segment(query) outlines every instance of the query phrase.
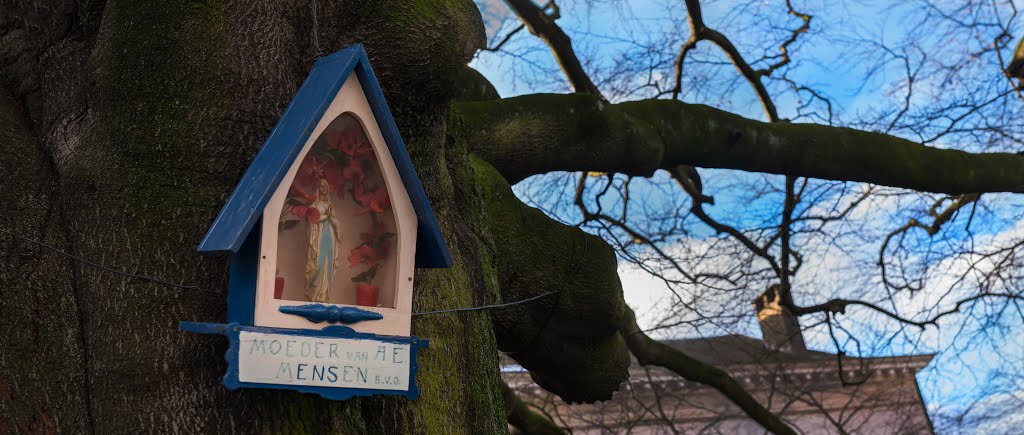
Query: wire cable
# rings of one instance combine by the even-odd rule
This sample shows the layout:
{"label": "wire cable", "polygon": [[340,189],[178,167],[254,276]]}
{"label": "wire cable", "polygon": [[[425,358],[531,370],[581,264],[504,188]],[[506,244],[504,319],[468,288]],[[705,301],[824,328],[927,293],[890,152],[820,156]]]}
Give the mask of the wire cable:
{"label": "wire cable", "polygon": [[[177,284],[167,281],[159,277],[138,274],[116,269],[78,255],[67,252],[47,243],[20,235],[4,228],[0,228],[0,232],[19,240],[33,244],[73,260],[112,274],[145,281],[177,289],[190,290],[222,296],[223,292],[204,289],[197,286]],[[412,313],[413,316],[482,310],[507,307],[530,302],[559,292],[557,291],[550,291],[545,293],[522,300],[499,304],[431,311]]]}
{"label": "wire cable", "polygon": [[197,286],[176,284],[165,280],[159,277],[150,276],[132,273],[116,269],[62,250],[44,242],[25,237],[3,228],[0,228],[0,232],[11,236],[19,240],[31,243],[66,257],[101,270],[114,274],[131,278],[138,279],[173,288],[190,290],[220,295],[222,292],[204,289]]}
{"label": "wire cable", "polygon": [[319,44],[318,31],[317,2],[316,0],[311,0],[312,22],[312,34],[313,42],[315,50],[314,60],[317,60],[324,56]]}

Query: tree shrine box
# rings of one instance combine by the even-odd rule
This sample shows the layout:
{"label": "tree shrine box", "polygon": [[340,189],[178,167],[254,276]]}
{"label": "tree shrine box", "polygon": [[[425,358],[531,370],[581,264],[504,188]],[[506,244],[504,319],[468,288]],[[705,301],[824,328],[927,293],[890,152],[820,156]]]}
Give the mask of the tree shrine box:
{"label": "tree shrine box", "polygon": [[227,335],[231,345],[226,356],[229,366],[223,382],[231,389],[241,387],[295,389],[342,401],[354,395],[399,394],[416,399],[416,352],[429,342],[410,335],[414,268],[450,268],[452,260],[440,230],[362,47],[357,45],[318,60],[200,244],[199,251],[205,254],[231,253],[227,324],[181,322],[182,331]]}

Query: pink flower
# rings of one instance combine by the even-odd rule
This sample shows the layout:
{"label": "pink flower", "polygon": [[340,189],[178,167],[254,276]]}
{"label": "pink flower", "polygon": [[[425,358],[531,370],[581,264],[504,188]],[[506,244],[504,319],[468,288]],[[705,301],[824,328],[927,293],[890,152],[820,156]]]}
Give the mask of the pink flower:
{"label": "pink flower", "polygon": [[375,191],[362,193],[363,194],[357,196],[357,201],[365,208],[356,214],[359,216],[368,212],[381,213],[385,210],[390,207],[390,201],[387,191],[382,187]]}
{"label": "pink flower", "polygon": [[328,133],[327,146],[344,154],[352,157],[365,155],[371,150],[369,142],[358,125],[354,125],[342,131],[333,131]]}
{"label": "pink flower", "polygon": [[289,193],[289,196],[293,197],[303,204],[311,204],[316,195],[315,191],[312,196],[309,194],[296,183],[291,186]]}
{"label": "pink flower", "polygon": [[341,170],[339,169],[337,165],[331,164],[325,168],[324,177],[328,182],[331,192],[337,192],[338,198],[344,198],[345,194],[344,188],[345,180]]}
{"label": "pink flower", "polygon": [[365,263],[368,267],[372,267],[377,264],[376,251],[368,244],[364,244],[353,249],[350,253],[348,259],[350,266],[348,267],[352,268],[361,263]]}
{"label": "pink flower", "polygon": [[291,213],[297,217],[307,219],[310,223],[315,224],[319,223],[320,218],[320,214],[319,210],[314,207],[311,207],[300,205],[293,207]]}
{"label": "pink flower", "polygon": [[321,215],[318,209],[313,207],[308,207],[306,211],[305,216],[311,224],[315,224],[319,223]]}
{"label": "pink flower", "polygon": [[310,187],[315,187],[318,180],[324,176],[323,164],[316,159],[316,157],[308,156],[300,165],[299,169],[296,175],[294,183],[298,185],[301,189],[306,189]]}
{"label": "pink flower", "polygon": [[342,176],[344,179],[353,183],[362,183],[365,175],[361,162],[354,158],[350,160],[349,164],[342,172]]}

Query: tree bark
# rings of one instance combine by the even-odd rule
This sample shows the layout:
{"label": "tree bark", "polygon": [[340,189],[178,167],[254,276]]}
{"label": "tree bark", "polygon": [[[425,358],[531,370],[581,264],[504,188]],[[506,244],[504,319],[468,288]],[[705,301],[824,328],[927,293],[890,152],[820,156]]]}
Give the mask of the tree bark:
{"label": "tree bark", "polygon": [[[15,332],[0,334],[0,432],[57,430],[72,433],[200,432],[489,433],[506,431],[494,333],[486,312],[421,316],[413,321],[413,334],[431,339],[431,347],[421,352],[418,401],[394,397],[356,398],[341,403],[293,392],[248,389],[230,392],[221,385],[226,344],[222,338],[182,333],[176,327],[180,320],[224,322],[227,261],[201,257],[194,251],[203,234],[306,75],[314,59],[310,2],[66,2],[54,1],[6,2],[0,9],[0,158],[0,201],[6,210],[0,221],[0,271],[0,329]],[[382,5],[376,2],[319,3],[319,41],[327,53],[361,42],[366,48],[456,260],[455,268],[417,272],[413,311],[468,306],[498,297],[493,270],[485,267],[487,227],[480,222],[482,205],[469,179],[467,150],[445,144],[447,115],[457,73],[484,42],[479,13],[469,0],[445,0]],[[171,288],[110,273],[25,240],[42,241],[62,251],[120,270],[213,290],[208,292]]]}
{"label": "tree bark", "polygon": [[[0,430],[25,433],[51,432],[58,428],[73,433],[87,432],[87,415],[89,411],[86,374],[83,368],[87,361],[79,326],[80,314],[71,265],[66,259],[40,246],[12,238],[7,232],[0,235],[0,331],[0,386]],[[0,174],[0,203],[8,211],[0,214],[0,230],[19,234],[61,249],[68,249],[67,240],[57,218],[61,213],[56,200],[57,180],[51,163],[40,147],[15,99],[6,92],[0,95],[0,161],[4,167]]]}

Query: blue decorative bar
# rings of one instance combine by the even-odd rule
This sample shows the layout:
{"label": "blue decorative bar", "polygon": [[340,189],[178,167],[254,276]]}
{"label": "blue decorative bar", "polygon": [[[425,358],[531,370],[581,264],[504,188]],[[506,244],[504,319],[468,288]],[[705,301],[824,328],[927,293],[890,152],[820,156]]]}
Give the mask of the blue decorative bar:
{"label": "blue decorative bar", "polygon": [[342,307],[330,305],[314,304],[308,304],[299,306],[283,306],[279,308],[280,312],[302,317],[314,323],[322,323],[320,322],[351,324],[371,320],[379,320],[383,318],[382,314],[353,307]]}

